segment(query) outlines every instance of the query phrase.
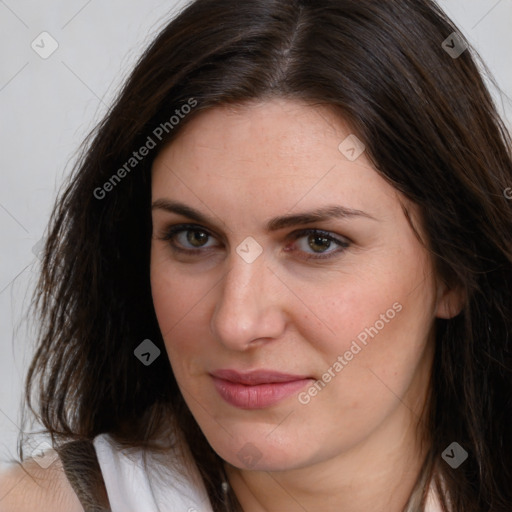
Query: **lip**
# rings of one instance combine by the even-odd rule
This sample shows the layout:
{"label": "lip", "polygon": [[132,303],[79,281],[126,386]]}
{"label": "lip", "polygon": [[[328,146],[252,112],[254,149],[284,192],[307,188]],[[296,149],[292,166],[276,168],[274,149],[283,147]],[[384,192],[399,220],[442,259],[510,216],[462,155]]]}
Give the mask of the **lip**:
{"label": "lip", "polygon": [[241,372],[229,369],[223,369],[210,373],[215,387],[220,396],[231,405],[243,409],[262,409],[273,405],[297,392],[307,384],[315,380],[310,376],[288,374],[271,370],[256,370],[248,372]]}

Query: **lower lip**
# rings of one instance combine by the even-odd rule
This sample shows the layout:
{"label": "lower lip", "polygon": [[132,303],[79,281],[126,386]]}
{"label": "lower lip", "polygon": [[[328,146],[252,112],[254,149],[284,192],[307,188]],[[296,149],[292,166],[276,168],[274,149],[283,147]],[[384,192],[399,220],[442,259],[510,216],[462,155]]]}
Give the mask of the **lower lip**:
{"label": "lower lip", "polygon": [[246,385],[225,380],[220,378],[212,377],[215,387],[222,398],[231,405],[243,409],[261,409],[269,407],[290,396],[298,392],[308,383],[312,382],[315,379],[303,379],[289,382],[273,383],[254,385]]}

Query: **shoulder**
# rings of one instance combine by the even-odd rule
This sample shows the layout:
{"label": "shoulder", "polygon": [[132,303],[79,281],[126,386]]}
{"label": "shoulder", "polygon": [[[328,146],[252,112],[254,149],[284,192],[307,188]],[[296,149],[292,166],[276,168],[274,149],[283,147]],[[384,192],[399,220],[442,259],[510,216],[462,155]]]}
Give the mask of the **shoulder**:
{"label": "shoulder", "polygon": [[0,471],[0,512],[32,512],[36,510],[43,512],[85,512],[82,507],[65,474],[61,461],[58,457],[50,466],[45,469],[32,459],[22,464],[15,464]]}

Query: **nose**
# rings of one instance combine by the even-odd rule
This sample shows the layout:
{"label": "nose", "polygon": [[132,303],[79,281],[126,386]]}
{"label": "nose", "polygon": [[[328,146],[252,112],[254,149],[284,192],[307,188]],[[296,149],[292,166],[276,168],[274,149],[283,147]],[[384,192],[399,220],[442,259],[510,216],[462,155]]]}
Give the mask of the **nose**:
{"label": "nose", "polygon": [[220,293],[214,311],[211,318],[210,327],[214,337],[226,347],[232,350],[243,351],[255,346],[256,344],[278,338],[282,335],[286,326],[286,312],[281,301],[285,298],[283,285],[268,266],[263,254],[254,262],[248,263],[235,254],[231,257],[230,268],[219,285]]}

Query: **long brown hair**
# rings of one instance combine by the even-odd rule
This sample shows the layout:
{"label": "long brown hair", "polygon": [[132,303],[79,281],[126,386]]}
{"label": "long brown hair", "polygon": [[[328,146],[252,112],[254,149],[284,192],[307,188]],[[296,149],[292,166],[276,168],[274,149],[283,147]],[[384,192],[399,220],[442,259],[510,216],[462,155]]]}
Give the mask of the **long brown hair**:
{"label": "long brown hair", "polygon": [[[28,405],[56,440],[91,439],[105,432],[124,445],[149,449],[162,434],[163,425],[170,425],[191,451],[216,512],[241,510],[232,491],[222,494],[223,462],[209,445],[183,400],[166,357],[160,357],[148,368],[133,355],[135,347],[148,338],[166,353],[153,308],[149,276],[149,257],[151,233],[150,170],[155,156],[192,118],[217,105],[280,97],[327,105],[341,114],[361,140],[379,173],[419,207],[437,273],[448,285],[462,289],[465,308],[451,320],[436,320],[436,342],[427,425],[431,440],[430,450],[413,495],[422,498],[434,467],[456,512],[512,511],[512,203],[503,192],[512,185],[511,139],[495,108],[476,63],[478,56],[440,8],[431,0],[196,0],[169,23],[142,56],[106,117],[88,139],[74,171],[52,214],[35,302],[42,323],[37,350],[28,374],[26,397]],[[453,470],[440,456],[454,440],[468,452],[468,460]],[[456,57],[442,43],[455,32],[448,46],[468,47]],[[146,157],[131,161],[134,150],[153,145]],[[178,123],[170,121],[181,113]]]}

